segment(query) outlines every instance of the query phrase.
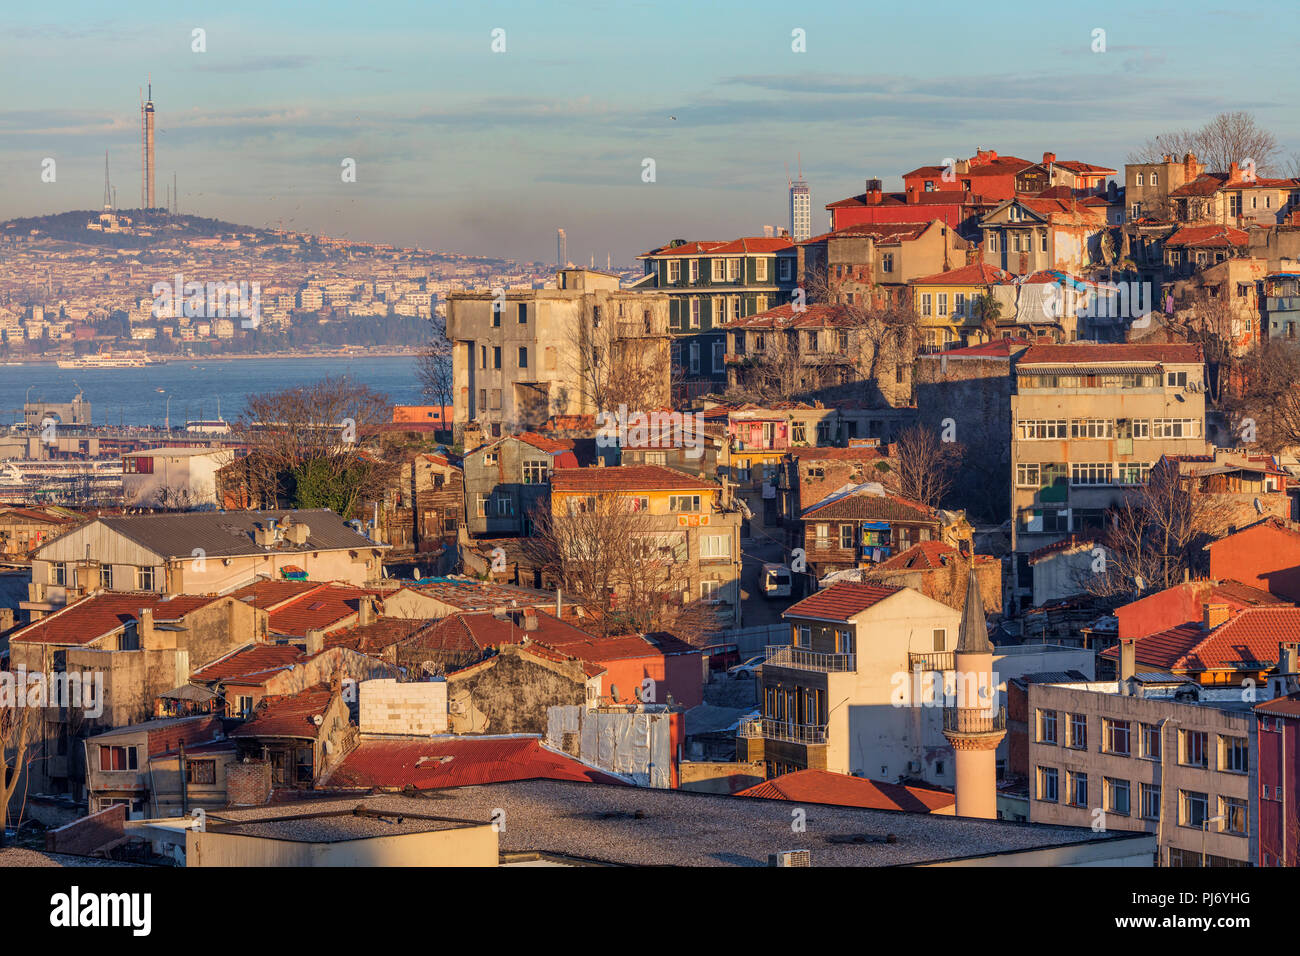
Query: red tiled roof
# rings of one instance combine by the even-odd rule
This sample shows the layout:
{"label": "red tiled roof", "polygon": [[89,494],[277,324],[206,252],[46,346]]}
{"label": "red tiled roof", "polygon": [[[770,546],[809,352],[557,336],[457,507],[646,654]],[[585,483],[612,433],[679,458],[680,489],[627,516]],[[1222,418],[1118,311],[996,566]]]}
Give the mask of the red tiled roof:
{"label": "red tiled roof", "polygon": [[[1252,670],[1277,663],[1279,642],[1296,640],[1300,635],[1300,607],[1271,605],[1246,606],[1207,634],[1200,622],[1189,622],[1137,639],[1135,645],[1137,660],[1173,671]],[[1117,648],[1113,647],[1102,653],[1105,657],[1117,658]]]}
{"label": "red tiled roof", "polygon": [[544,779],[621,785],[625,781],[591,768],[569,756],[546,749],[536,737],[471,738],[450,738],[424,739],[363,739],[330,776],[326,784],[330,788],[367,788],[398,789],[410,785],[420,790],[479,785],[521,780]]}
{"label": "red tiled roof", "polygon": [[367,625],[359,625],[325,635],[323,642],[323,648],[344,647],[369,655],[377,655],[390,646],[406,639],[422,628],[429,626],[431,621],[423,619],[393,618],[381,618]]}
{"label": "red tiled roof", "polygon": [[797,461],[873,461],[888,458],[887,450],[883,451],[878,447],[859,446],[848,447],[799,446],[787,450],[788,454]]}
{"label": "red tiled roof", "polygon": [[213,595],[180,595],[167,600],[154,592],[102,592],[81,599],[12,634],[9,639],[13,642],[84,646],[118,630],[139,617],[140,609],[152,609],[155,622],[177,621],[190,612],[221,599]]}
{"label": "red tiled roof", "polygon": [[1031,346],[1019,359],[1019,365],[1049,364],[1070,365],[1107,363],[1169,363],[1196,364],[1204,361],[1200,346],[1193,344],[1056,344]]}
{"label": "red tiled roof", "polygon": [[832,328],[852,324],[848,311],[840,306],[825,304],[811,304],[796,313],[793,303],[785,303],[760,313],[729,321],[722,327],[730,329],[751,329],[766,330],[779,329]]}
{"label": "red tiled roof", "polygon": [[1029,552],[1028,557],[1029,564],[1033,564],[1044,558],[1057,553],[1079,548],[1092,548],[1095,544],[1094,539],[1071,533],[1069,536]]}
{"label": "red tiled roof", "polygon": [[1227,173],[1203,173],[1196,179],[1170,192],[1170,197],[1202,196],[1211,195],[1219,190],[1224,184],[1227,178]]}
{"label": "red tiled roof", "polygon": [[288,637],[305,637],[309,630],[327,630],[335,628],[358,614],[361,598],[380,592],[334,583],[329,583],[299,596],[295,599],[278,605],[269,615],[269,628],[271,633]]}
{"label": "red tiled roof", "polygon": [[555,454],[574,450],[574,444],[572,439],[558,439],[532,432],[525,432],[515,436],[517,439],[538,449],[554,455]]}
{"label": "red tiled roof", "polygon": [[912,280],[912,285],[925,285],[994,284],[1014,281],[1015,276],[999,268],[981,262],[964,266],[951,270]]}
{"label": "red tiled roof", "polygon": [[[961,556],[959,549],[940,541],[925,541],[914,545],[876,566],[876,571],[929,570],[945,567],[944,560],[956,555]],[[990,555],[976,555],[976,562],[984,562],[994,560]]]}
{"label": "red tiled roof", "polygon": [[1206,247],[1215,248],[1228,245],[1243,246],[1249,242],[1248,232],[1228,226],[1218,225],[1184,226],[1164,241],[1165,247]]}
{"label": "red tiled roof", "polygon": [[258,608],[271,610],[280,605],[324,586],[324,582],[298,581],[279,579],[263,579],[230,593],[232,597]]}
{"label": "red tiled roof", "polygon": [[881,495],[860,493],[833,494],[827,496],[830,500],[824,500],[810,506],[800,516],[804,519],[837,518],[938,522],[934,510],[919,502],[889,493]]}
{"label": "red tiled roof", "polygon": [[744,237],[728,241],[699,241],[689,242],[675,247],[663,246],[646,253],[637,258],[672,256],[722,255],[738,255],[781,252],[793,249],[795,244],[790,240],[782,237]]}
{"label": "red tiled roof", "polygon": [[715,487],[712,482],[667,467],[654,465],[627,465],[623,466],[576,468],[559,468],[552,470],[551,487],[553,493],[655,490],[699,490],[711,492]]}
{"label": "red tiled roof", "polygon": [[1291,717],[1300,717],[1300,694],[1291,694],[1284,697],[1280,697],[1257,704],[1254,709],[1256,713],[1263,713],[1271,715]]}
{"label": "red tiled roof", "polygon": [[785,774],[738,792],[736,796],[796,801],[802,803],[927,813],[953,806],[957,800],[952,792],[871,780],[817,769],[804,769]]}
{"label": "red tiled roof", "polygon": [[529,632],[511,614],[501,619],[492,614],[456,614],[442,619],[427,631],[416,636],[413,643],[424,648],[469,653],[478,653],[492,647],[522,643],[525,638],[551,646],[556,646],[590,639],[591,635],[566,621],[558,619],[551,614],[538,611],[536,615],[537,628]]}
{"label": "red tiled roof", "polygon": [[333,698],[333,691],[323,687],[306,690],[293,695],[266,698],[248,721],[231,731],[230,737],[291,737],[315,740],[325,725],[317,725],[313,719],[317,716],[323,716],[329,707]]}
{"label": "red tiled roof", "polygon": [[913,240],[921,236],[932,222],[896,223],[858,224],[846,226],[810,238],[798,244],[806,246],[833,239],[848,238],[874,238],[881,244],[893,244]]}
{"label": "red tiled roof", "polygon": [[941,361],[943,356],[962,358],[1008,358],[1014,353],[1028,348],[1031,344],[1027,338],[1000,338],[991,341],[971,346],[950,349],[922,356],[923,359]]}
{"label": "red tiled roof", "polygon": [[264,674],[281,669],[302,659],[305,655],[301,648],[291,645],[263,644],[241,649],[209,663],[192,672],[190,680],[201,682],[212,682],[238,677],[247,677]]}
{"label": "red tiled roof", "polygon": [[839,621],[844,621],[902,590],[904,588],[882,585],[842,582],[820,591],[788,607],[782,616],[789,618],[812,618]]}

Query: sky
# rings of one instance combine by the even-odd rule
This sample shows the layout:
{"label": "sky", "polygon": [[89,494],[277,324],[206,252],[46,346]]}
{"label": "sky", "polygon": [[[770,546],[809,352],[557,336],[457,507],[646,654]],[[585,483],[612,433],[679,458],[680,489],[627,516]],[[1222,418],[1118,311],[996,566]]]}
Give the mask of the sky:
{"label": "sky", "polygon": [[[1211,0],[1141,6],[1109,0],[1074,6],[1023,2],[890,4],[820,0],[805,7],[787,2],[441,2],[126,2],[63,0],[58,4],[9,4],[0,52],[0,219],[101,207],[105,149],[121,208],[140,205],[139,90],[151,73],[157,118],[157,204],[176,173],[182,211],[231,221],[468,254],[554,261],[556,227],[566,228],[570,260],[623,263],[673,238],[727,239],[789,224],[787,176],[799,163],[812,188],[815,232],[829,222],[824,204],[861,192],[868,176],[899,189],[903,171],[988,149],[1035,160],[1044,152],[1120,169],[1130,151],[1158,132],[1199,126],[1221,110],[1248,109],[1292,152],[1300,151],[1300,74],[1281,51],[1296,49],[1300,26],[1276,4]],[[56,181],[41,182],[42,161],[56,159]],[[343,160],[355,160],[355,182],[343,182]],[[1105,30],[1105,52],[1094,52],[1094,30]],[[504,52],[493,52],[494,30],[504,30]],[[194,51],[196,29],[204,30],[205,52]],[[653,160],[654,182],[642,181],[647,158]]]}

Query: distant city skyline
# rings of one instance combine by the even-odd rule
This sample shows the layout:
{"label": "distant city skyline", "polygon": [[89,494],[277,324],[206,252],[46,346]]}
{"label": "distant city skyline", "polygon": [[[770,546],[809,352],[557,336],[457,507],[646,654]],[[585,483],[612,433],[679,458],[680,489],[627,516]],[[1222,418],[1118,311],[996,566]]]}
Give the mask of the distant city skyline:
{"label": "distant city skyline", "polygon": [[[1261,3],[1220,10],[1204,2],[1148,11],[1105,0],[1080,13],[1043,18],[1037,6],[1009,4],[975,18],[967,5],[941,0],[926,11],[944,30],[921,29],[912,10],[876,11],[837,1],[798,11],[772,1],[699,7],[669,0],[649,8],[580,3],[557,8],[503,2],[450,10],[406,2],[369,6],[327,1],[310,12],[237,1],[198,15],[155,2],[133,4],[106,20],[103,7],[78,0],[56,9],[28,6],[11,10],[0,70],[9,98],[0,118],[0,219],[100,207],[105,149],[124,204],[140,171],[139,88],[152,73],[156,114],[156,175],[185,187],[172,201],[181,211],[245,224],[474,254],[547,261],[556,221],[565,222],[572,261],[631,264],[637,255],[673,239],[730,239],[790,219],[785,163],[798,152],[813,193],[811,232],[827,228],[826,203],[859,193],[870,176],[896,189],[902,171],[987,148],[1032,159],[1044,152],[1121,169],[1129,153],[1158,132],[1197,126],[1223,110],[1250,109],[1290,153],[1300,151],[1294,71],[1272,71],[1263,93],[1255,34],[1264,22],[1282,49],[1298,29]],[[45,156],[58,162],[54,184],[39,179]],[[1097,28],[1107,30],[1107,53],[1091,51]],[[805,32],[807,53],[792,52],[791,31]],[[341,181],[342,164],[356,162],[356,182]],[[495,29],[504,30],[505,53],[492,52]],[[206,52],[192,52],[194,29],[202,29]],[[646,159],[653,159],[653,182],[643,181]]]}

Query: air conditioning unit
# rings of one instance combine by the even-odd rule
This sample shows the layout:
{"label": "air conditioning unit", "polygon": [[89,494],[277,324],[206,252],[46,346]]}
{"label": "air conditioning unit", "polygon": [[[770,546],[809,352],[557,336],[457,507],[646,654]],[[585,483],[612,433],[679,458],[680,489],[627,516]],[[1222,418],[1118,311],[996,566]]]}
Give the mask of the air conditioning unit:
{"label": "air conditioning unit", "polygon": [[785,851],[769,855],[769,867],[811,867],[810,851],[805,849]]}

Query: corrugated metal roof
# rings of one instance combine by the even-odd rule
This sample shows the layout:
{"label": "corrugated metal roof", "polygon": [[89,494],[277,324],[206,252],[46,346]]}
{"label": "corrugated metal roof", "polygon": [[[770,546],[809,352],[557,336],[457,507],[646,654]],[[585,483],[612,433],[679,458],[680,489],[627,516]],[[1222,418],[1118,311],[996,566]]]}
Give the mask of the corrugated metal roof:
{"label": "corrugated metal roof", "polygon": [[[100,524],[164,558],[191,557],[195,548],[201,548],[210,558],[276,552],[384,548],[389,546],[376,544],[349,527],[339,515],[327,509],[306,510],[199,512],[176,514],[139,515],[97,518]],[[271,549],[255,544],[253,533],[271,520],[282,526],[286,518],[307,526],[309,534],[305,544],[298,547],[285,541]]]}

